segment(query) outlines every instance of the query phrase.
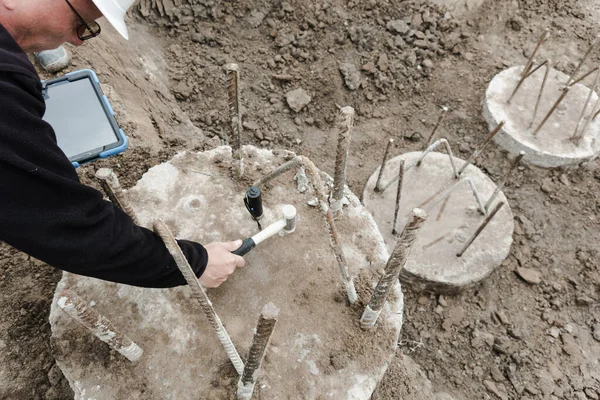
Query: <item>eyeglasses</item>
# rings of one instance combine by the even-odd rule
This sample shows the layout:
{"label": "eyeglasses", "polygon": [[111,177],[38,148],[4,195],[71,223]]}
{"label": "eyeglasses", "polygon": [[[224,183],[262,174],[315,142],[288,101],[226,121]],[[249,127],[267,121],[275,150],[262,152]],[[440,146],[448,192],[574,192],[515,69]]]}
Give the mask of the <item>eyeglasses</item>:
{"label": "eyeglasses", "polygon": [[95,21],[88,23],[81,16],[75,9],[68,0],[65,0],[70,8],[75,14],[81,23],[77,29],[77,34],[79,39],[83,41],[88,40],[97,36],[101,33],[101,29],[99,24]]}

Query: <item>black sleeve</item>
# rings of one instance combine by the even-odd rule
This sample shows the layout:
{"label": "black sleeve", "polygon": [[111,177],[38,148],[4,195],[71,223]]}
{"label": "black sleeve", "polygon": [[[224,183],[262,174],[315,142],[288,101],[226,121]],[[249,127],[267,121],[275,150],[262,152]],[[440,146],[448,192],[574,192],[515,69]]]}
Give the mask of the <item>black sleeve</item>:
{"label": "black sleeve", "polygon": [[[160,238],[150,230],[135,225],[128,215],[105,200],[99,191],[81,184],[73,167],[57,145],[53,129],[41,119],[45,108],[42,99],[37,94],[39,82],[27,75],[0,72],[0,240],[55,267],[78,274],[136,286],[161,288],[182,285],[186,282]],[[203,273],[208,259],[206,251],[200,244],[182,240],[178,242],[198,277]]]}

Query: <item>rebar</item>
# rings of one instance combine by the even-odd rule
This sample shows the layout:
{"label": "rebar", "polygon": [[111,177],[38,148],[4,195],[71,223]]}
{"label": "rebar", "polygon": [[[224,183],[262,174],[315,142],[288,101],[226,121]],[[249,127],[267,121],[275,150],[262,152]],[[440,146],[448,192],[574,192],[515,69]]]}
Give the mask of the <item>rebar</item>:
{"label": "rebar", "polygon": [[488,212],[491,205],[497,196],[503,188],[508,180],[510,176],[520,163],[526,153],[522,150],[515,159],[507,172],[490,197],[486,203],[485,208]]}
{"label": "rebar", "polygon": [[134,223],[138,226],[139,221],[119,182],[118,178],[111,168],[100,168],[95,175],[99,182],[99,183],[111,202],[130,216]]}
{"label": "rebar", "polygon": [[541,129],[565,97],[567,94],[570,88],[570,86],[566,86],[562,91],[561,95],[553,105],[544,118],[533,133],[534,136],[538,134]]}
{"label": "rebar", "polygon": [[311,179],[317,195],[321,210],[324,216],[324,222],[330,238],[330,243],[338,264],[348,299],[350,304],[354,304],[358,298],[353,280],[349,273],[347,262],[342,247],[341,247],[333,214],[326,201],[327,200],[323,184],[316,166],[306,156],[298,156],[300,157],[308,175]]}
{"label": "rebar", "polygon": [[483,151],[488,144],[493,138],[497,134],[500,132],[506,121],[501,121],[496,127],[493,131],[491,131],[479,148],[475,150],[469,158],[463,165],[458,172],[459,177],[464,171],[476,158],[480,156]]}
{"label": "rebar", "polygon": [[402,159],[400,162],[399,169],[397,185],[397,189],[395,207],[393,223],[392,230],[392,234],[395,235],[397,234],[396,227],[399,210],[399,208],[403,183],[404,170],[405,160]]}
{"label": "rebar", "polygon": [[380,186],[381,181],[386,164],[387,163],[391,147],[394,141],[394,139],[389,139],[388,143],[387,143],[384,155],[382,162],[377,179],[374,189],[375,192],[379,193],[383,192],[386,188],[382,189]]}
{"label": "rebar", "polygon": [[542,35],[539,40],[524,69],[521,76],[523,77],[523,76],[527,75],[528,71],[531,67],[533,63],[533,61],[542,44],[546,41],[547,41],[550,35],[550,33],[547,29]]}
{"label": "rebar", "polygon": [[[577,123],[575,129],[575,131],[571,138],[577,145],[583,135],[583,131],[579,136],[579,127],[584,117],[590,101],[598,86],[599,81],[600,77],[600,69],[599,69],[594,80],[593,86],[589,92],[585,102]],[[593,108],[590,117],[594,112]],[[584,129],[587,128],[587,122],[586,125]]]}
{"label": "rebar", "polygon": [[340,109],[340,113],[338,119],[339,134],[334,176],[333,198],[332,207],[336,213],[341,207],[341,201],[344,197],[344,189],[346,178],[346,166],[348,153],[351,140],[355,112],[352,107],[347,106]]}
{"label": "rebar", "polygon": [[233,153],[233,158],[239,162],[237,173],[240,178],[243,176],[244,170],[242,148],[241,143],[242,119],[240,105],[240,74],[238,65],[232,63],[225,66],[227,72],[228,80],[229,107],[232,133]]}
{"label": "rebar", "polygon": [[537,113],[539,106],[547,80],[548,76],[549,76],[549,72],[552,67],[551,59],[547,59],[547,66],[545,72],[535,104],[533,115],[531,122],[529,126],[531,127],[534,124]]}
{"label": "rebar", "polygon": [[529,71],[526,71],[527,73],[522,74],[518,82],[506,103],[508,103],[510,104],[513,98],[516,94],[523,83],[530,75],[529,76]]}
{"label": "rebar", "polygon": [[141,348],[124,334],[118,331],[108,319],[93,309],[88,306],[86,302],[70,290],[66,289],[59,294],[57,303],[60,308],[75,320],[84,326],[98,338],[132,362],[139,360],[143,353],[143,349]]}
{"label": "rebar", "polygon": [[[445,138],[441,138],[433,143],[428,149],[424,151],[416,162],[410,165],[404,169],[405,173],[414,167],[421,161],[431,152],[436,149],[439,145],[443,144],[445,146],[455,178],[458,178],[458,172],[455,163],[453,153],[450,146],[448,142]],[[397,179],[399,175],[396,175],[386,184],[382,187],[382,192],[388,189]]]}
{"label": "rebar", "polygon": [[[443,105],[442,110],[434,127],[427,140],[426,140],[423,148],[422,151],[424,151],[431,145],[431,141],[432,141],[438,129],[448,110],[448,108],[444,106]],[[420,167],[422,160],[419,160],[415,166]]]}
{"label": "rebar", "polygon": [[260,188],[272,180],[277,178],[286,172],[292,169],[299,167],[302,163],[302,159],[299,157],[294,157],[294,158],[281,165],[272,171],[255,182],[254,182],[252,186],[256,186]]}
{"label": "rebar", "polygon": [[586,78],[599,69],[599,67],[596,67],[589,71],[580,78],[570,83],[569,86],[573,86]]}
{"label": "rebar", "polygon": [[253,340],[245,366],[243,373],[238,382],[238,387],[237,394],[238,400],[250,400],[252,396],[258,373],[266,350],[278,318],[279,310],[274,304],[270,303],[263,307],[255,331]]}
{"label": "rebar", "polygon": [[[467,182],[469,185],[478,205],[478,209],[481,214],[485,215],[486,211],[485,207],[482,202],[481,198],[473,180],[471,177],[464,177],[446,189],[444,191],[432,205],[425,209],[426,213],[430,213],[432,209],[433,209],[442,202],[455,191],[462,182]],[[426,205],[429,201],[425,202]]]}
{"label": "rebar", "polygon": [[582,139],[584,135],[587,128],[589,124],[600,112],[600,110],[598,110],[600,106],[600,97],[599,97],[594,106],[592,110],[592,112],[590,116],[586,121],[586,123],[583,128],[580,134],[580,135]]}
{"label": "rebar", "polygon": [[463,247],[457,254],[457,257],[461,257],[467,249],[474,241],[497,213],[504,205],[504,202],[499,202],[493,210],[486,218],[483,222],[477,229],[473,235]]}
{"label": "rebar", "polygon": [[215,331],[220,342],[224,348],[227,355],[231,361],[238,374],[241,375],[244,369],[244,364],[220,319],[213,307],[211,302],[195,275],[193,270],[179,246],[170,230],[162,220],[157,220],[154,224],[154,230],[162,239],[167,249],[174,259],[177,265],[189,286],[193,295],[198,301],[209,322]]}
{"label": "rebar", "polygon": [[566,85],[569,85],[571,81],[579,71],[579,70],[590,54],[598,42],[600,38],[600,35],[597,35],[595,40],[594,41],[588,49],[584,56],[574,71],[569,77],[568,82],[567,80]]}
{"label": "rebar", "polygon": [[539,69],[545,65],[547,65],[549,61],[550,60],[546,60],[531,70],[526,76],[526,78],[528,78],[532,75]]}
{"label": "rebar", "polygon": [[402,269],[406,263],[419,231],[427,217],[427,213],[421,209],[415,208],[412,213],[412,217],[404,228],[385,267],[384,274],[380,279],[372,295],[370,300],[361,317],[360,324],[363,329],[370,329],[375,325],[386,301]]}

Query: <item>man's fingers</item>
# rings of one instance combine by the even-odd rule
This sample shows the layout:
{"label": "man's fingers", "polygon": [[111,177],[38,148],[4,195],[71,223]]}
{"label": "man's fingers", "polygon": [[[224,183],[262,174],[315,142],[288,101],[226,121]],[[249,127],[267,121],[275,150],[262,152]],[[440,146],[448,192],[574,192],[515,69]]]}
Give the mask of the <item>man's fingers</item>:
{"label": "man's fingers", "polygon": [[229,251],[231,252],[238,249],[242,244],[242,240],[235,240],[237,241],[226,242],[222,242],[223,247]]}
{"label": "man's fingers", "polygon": [[245,265],[245,260],[242,256],[234,255],[233,255],[235,258],[235,264],[236,268],[244,267]]}

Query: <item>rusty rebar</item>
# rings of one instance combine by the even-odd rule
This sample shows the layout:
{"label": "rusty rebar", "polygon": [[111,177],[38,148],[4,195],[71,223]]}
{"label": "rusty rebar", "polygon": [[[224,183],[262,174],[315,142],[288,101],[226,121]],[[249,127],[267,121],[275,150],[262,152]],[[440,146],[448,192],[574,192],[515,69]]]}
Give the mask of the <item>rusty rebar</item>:
{"label": "rusty rebar", "polygon": [[499,202],[492,211],[486,218],[483,222],[477,229],[471,238],[467,242],[463,247],[457,254],[457,257],[461,257],[467,249],[474,241],[485,228],[500,209],[504,206],[505,202]]}
{"label": "rusty rebar", "polygon": [[[584,129],[581,134],[578,134],[580,125],[584,117],[593,94],[595,93],[598,86],[599,81],[600,77],[600,68],[597,73],[592,87],[589,92],[580,115],[577,123],[575,129],[574,133],[571,138],[577,145],[582,137],[584,131],[587,126],[587,122]],[[593,115],[594,111],[593,108],[589,117]]]}
{"label": "rusty rebar", "polygon": [[542,35],[539,40],[525,67],[522,74],[523,76],[527,73],[526,71],[530,68],[533,63],[533,61],[542,44],[546,42],[550,36],[550,33],[547,29]]}
{"label": "rusty rebar", "polygon": [[[459,178],[454,158],[450,145],[445,138],[441,138],[436,141],[431,145],[424,151],[416,162],[404,168],[404,172],[407,172],[414,167],[416,167],[418,163],[424,160],[427,155],[438,147],[443,144],[445,146],[455,178]],[[397,179],[399,175],[396,175],[386,184],[382,187],[382,192],[388,189]]]}
{"label": "rusty rebar", "polygon": [[372,295],[370,300],[361,317],[360,324],[363,329],[368,329],[374,327],[386,301],[402,269],[405,265],[410,254],[413,245],[417,237],[419,231],[427,217],[427,213],[421,209],[415,208],[412,213],[412,217],[404,228],[385,267],[384,274],[380,279]]}
{"label": "rusty rebar", "polygon": [[569,91],[570,87],[571,86],[566,86],[557,100],[553,105],[544,118],[533,133],[534,136],[538,134],[541,129],[559,105],[563,100]]}
{"label": "rusty rebar", "polygon": [[375,192],[379,193],[383,192],[385,189],[384,187],[383,190],[380,186],[381,181],[386,164],[388,160],[391,147],[394,141],[394,139],[389,139],[388,143],[387,143],[384,155],[382,162],[377,179],[374,189]]}
{"label": "rusty rebar", "polygon": [[238,177],[242,177],[244,172],[243,157],[241,142],[242,124],[242,120],[240,104],[240,78],[239,65],[232,63],[225,66],[228,78],[228,91],[229,103],[230,119],[232,132],[233,154],[233,158],[239,162],[238,169],[237,168]]}
{"label": "rusty rebar", "polygon": [[597,35],[594,41],[588,49],[584,55],[584,56],[574,71],[569,77],[568,82],[567,80],[566,85],[569,85],[576,75],[583,64],[591,53],[594,48],[597,44],[600,38],[600,35]]}
{"label": "rusty rebar", "polygon": [[[422,151],[425,151],[431,144],[431,142],[435,136],[440,125],[446,114],[448,110],[448,107],[444,106],[442,106],[441,110],[442,110],[431,133],[425,142]],[[419,160],[415,166],[420,167],[422,160]]]}
{"label": "rusty rebar", "polygon": [[250,400],[252,396],[258,373],[266,350],[278,318],[279,310],[274,304],[270,303],[263,307],[255,331],[253,340],[245,366],[243,373],[238,382],[238,387],[237,394],[238,400]]}
{"label": "rusty rebar", "polygon": [[548,64],[549,60],[546,60],[531,70],[526,76],[526,78],[530,77],[532,75],[543,66]]}
{"label": "rusty rebar", "polygon": [[[486,214],[486,210],[479,193],[472,178],[470,177],[464,177],[457,182],[446,188],[441,194],[437,195],[437,200],[427,208],[425,210],[426,213],[430,213],[435,207],[441,203],[457,189],[459,185],[463,182],[467,182],[476,200],[478,207],[479,212],[484,215]],[[428,203],[436,197],[433,197],[419,206],[419,207],[423,206]]]}
{"label": "rusty rebar", "polygon": [[478,149],[475,150],[469,158],[463,165],[458,172],[459,177],[464,171],[476,158],[480,156],[483,151],[488,144],[493,138],[494,136],[500,132],[506,121],[501,121],[494,130],[490,132]]}
{"label": "rusty rebar", "polygon": [[550,59],[548,59],[547,62],[547,66],[545,72],[535,104],[533,115],[531,122],[529,126],[531,127],[534,124],[537,113],[539,106],[547,80],[550,71],[552,67],[552,63]]}
{"label": "rusty rebar", "polygon": [[66,289],[59,294],[57,302],[58,306],[71,317],[84,326],[98,338],[132,362],[139,360],[143,353],[141,348],[124,334],[117,330],[109,320],[95,310],[89,307],[86,302],[70,290]]}
{"label": "rusty rebar", "polygon": [[252,187],[253,186],[261,187],[266,184],[272,180],[277,178],[286,172],[290,170],[298,167],[302,165],[302,159],[297,156],[283,164],[253,183]]}
{"label": "rusty rebar", "polygon": [[405,161],[403,158],[400,162],[399,169],[397,185],[397,189],[395,207],[393,223],[392,232],[393,236],[397,234],[396,227],[399,210],[399,207],[401,199],[401,195],[403,184],[404,169]]}
{"label": "rusty rebar", "polygon": [[578,79],[570,83],[569,86],[573,86],[586,78],[599,69],[599,67],[596,67],[591,70]]}
{"label": "rusty rebar", "polygon": [[355,110],[351,107],[347,106],[341,108],[338,118],[338,124],[339,132],[337,152],[334,174],[334,183],[332,199],[332,206],[334,213],[341,209],[341,201],[344,197],[344,189],[346,178],[346,166],[347,160],[354,122]]}
{"label": "rusty rebar", "polygon": [[510,176],[520,163],[526,153],[522,150],[515,159],[501,181],[496,187],[496,188],[486,203],[485,208],[488,212],[491,205],[497,196],[503,188],[508,180]]}
{"label": "rusty rebar", "polygon": [[174,259],[177,265],[189,286],[193,295],[199,303],[209,322],[215,331],[220,342],[223,346],[227,355],[231,361],[238,374],[242,375],[244,368],[244,364],[220,319],[213,307],[211,302],[195,275],[193,270],[174,237],[167,225],[161,220],[157,220],[154,224],[154,230],[162,239],[167,249]]}
{"label": "rusty rebar", "polygon": [[99,182],[99,183],[111,202],[130,216],[133,221],[136,225],[140,223],[125,193],[120,185],[118,178],[111,168],[100,168],[95,175]]}
{"label": "rusty rebar", "polygon": [[335,223],[333,214],[327,203],[327,199],[323,184],[316,166],[306,156],[299,156],[301,159],[306,171],[312,182],[317,195],[317,199],[324,217],[324,222],[330,238],[330,243],[338,264],[348,299],[350,304],[354,304],[358,298],[353,279],[350,275],[346,258],[341,246]]}

